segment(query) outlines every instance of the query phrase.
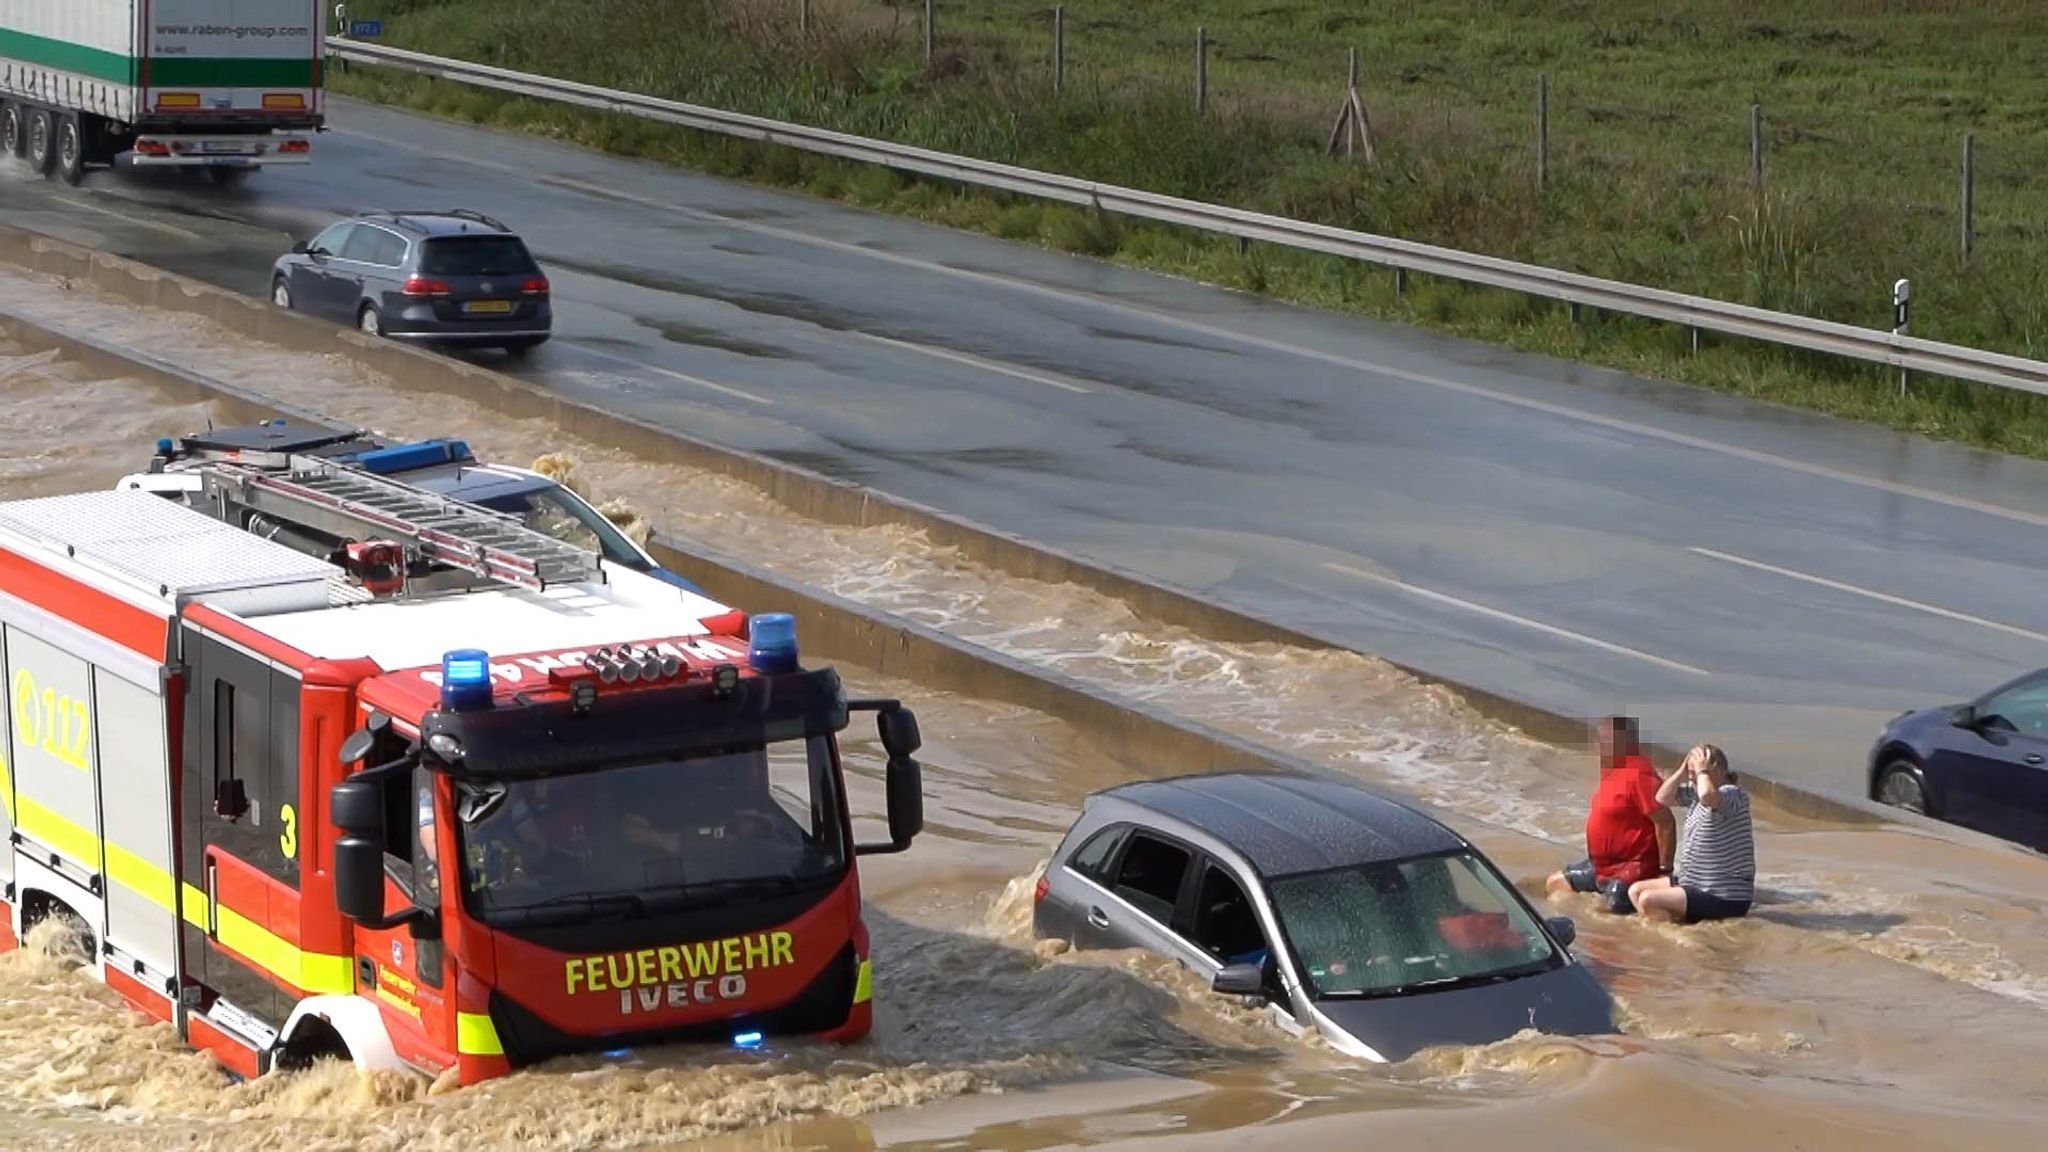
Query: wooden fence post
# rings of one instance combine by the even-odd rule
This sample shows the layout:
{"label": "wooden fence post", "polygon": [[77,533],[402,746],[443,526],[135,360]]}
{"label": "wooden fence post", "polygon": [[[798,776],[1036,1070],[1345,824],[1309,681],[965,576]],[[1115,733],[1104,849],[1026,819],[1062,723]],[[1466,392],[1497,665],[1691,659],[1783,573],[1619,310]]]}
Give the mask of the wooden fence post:
{"label": "wooden fence post", "polygon": [[1208,42],[1205,26],[1198,26],[1196,41],[1195,74],[1195,109],[1198,116],[1206,115]]}
{"label": "wooden fence post", "polygon": [[1063,5],[1056,5],[1054,9],[1053,52],[1053,86],[1056,93],[1062,92],[1064,81],[1065,27],[1064,9]]}
{"label": "wooden fence post", "polygon": [[1972,255],[1974,244],[1974,133],[1965,133],[1962,162],[1961,212],[1961,239],[1962,257],[1966,263]]}
{"label": "wooden fence post", "polygon": [[1549,94],[1547,74],[1539,74],[1537,86],[1537,167],[1536,183],[1539,192],[1543,191],[1547,185],[1549,161],[1549,137],[1548,128]]}

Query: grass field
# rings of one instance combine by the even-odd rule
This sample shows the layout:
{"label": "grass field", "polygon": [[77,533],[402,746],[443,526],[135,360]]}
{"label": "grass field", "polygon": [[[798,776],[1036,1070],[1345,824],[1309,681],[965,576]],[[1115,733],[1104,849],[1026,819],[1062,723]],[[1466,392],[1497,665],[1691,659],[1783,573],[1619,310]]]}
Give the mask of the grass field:
{"label": "grass field", "polygon": [[[814,0],[810,35],[799,33],[799,0],[350,0],[350,17],[386,17],[386,43],[1868,326],[1888,327],[1892,280],[1914,280],[1913,334],[2037,357],[2048,356],[2048,300],[2042,292],[2048,201],[2048,17],[2030,0],[1668,0],[1442,0],[1426,5],[1367,0],[1076,0],[1068,5],[1065,91],[1052,91],[1052,6],[1032,0],[940,0],[936,57],[924,62],[921,0]],[[333,78],[336,91],[640,155],[1297,300],[1348,309],[2015,452],[2048,457],[2048,401],[1944,381],[1919,381],[1904,401],[1885,370],[1712,339],[1695,355],[1685,331],[1592,314],[1573,325],[1559,306],[1417,278],[1398,296],[1389,271],[1095,216],[1079,210],[964,191],[863,167],[360,68]],[[1357,48],[1379,156],[1372,164],[1325,156],[1350,49]],[[1964,132],[1976,133],[1975,253],[1961,255],[1960,164]],[[1549,182],[1536,186],[1535,93],[1539,73],[1550,84]],[[1212,39],[1207,116],[1192,103],[1195,27]],[[1750,184],[1750,104],[1766,117],[1765,190]]]}

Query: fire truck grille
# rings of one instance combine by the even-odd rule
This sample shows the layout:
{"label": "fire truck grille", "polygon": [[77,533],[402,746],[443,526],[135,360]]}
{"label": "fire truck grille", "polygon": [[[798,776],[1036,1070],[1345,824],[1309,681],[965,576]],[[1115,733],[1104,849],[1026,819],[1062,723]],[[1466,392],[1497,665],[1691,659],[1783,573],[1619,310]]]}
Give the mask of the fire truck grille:
{"label": "fire truck grille", "polygon": [[757,1031],[768,1037],[813,1034],[842,1026],[849,1016],[858,972],[858,957],[850,942],[826,969],[794,999],[771,1010],[728,1018],[713,1023],[660,1030],[623,1031],[594,1035],[573,1034],[556,1028],[497,991],[491,995],[490,1012],[509,1062],[517,1069],[565,1055],[653,1045],[703,1043],[729,1044],[737,1032]]}

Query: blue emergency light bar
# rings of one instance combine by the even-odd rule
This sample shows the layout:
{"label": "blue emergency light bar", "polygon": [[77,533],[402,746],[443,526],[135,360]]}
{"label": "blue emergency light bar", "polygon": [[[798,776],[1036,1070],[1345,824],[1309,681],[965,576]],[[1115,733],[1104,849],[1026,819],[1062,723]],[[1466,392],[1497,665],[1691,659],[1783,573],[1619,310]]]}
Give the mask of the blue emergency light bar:
{"label": "blue emergency light bar", "polygon": [[794,617],[787,613],[768,613],[750,616],[749,621],[749,664],[758,672],[769,674],[798,671],[799,652]]}
{"label": "blue emergency light bar", "polygon": [[759,1047],[763,1039],[763,1034],[758,1031],[746,1031],[737,1033],[733,1037],[734,1047],[742,1049],[751,1049]]}
{"label": "blue emergency light bar", "polygon": [[477,649],[462,649],[445,652],[442,663],[441,704],[445,710],[458,712],[491,708],[493,694],[488,653]]}
{"label": "blue emergency light bar", "polygon": [[434,439],[370,450],[352,457],[355,465],[374,474],[385,475],[450,463],[472,462],[475,458],[465,440]]}

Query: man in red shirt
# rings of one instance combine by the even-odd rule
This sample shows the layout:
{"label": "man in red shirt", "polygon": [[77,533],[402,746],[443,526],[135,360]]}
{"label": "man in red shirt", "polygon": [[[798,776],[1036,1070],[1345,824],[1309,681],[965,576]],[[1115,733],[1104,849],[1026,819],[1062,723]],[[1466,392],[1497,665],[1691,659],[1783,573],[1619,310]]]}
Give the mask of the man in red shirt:
{"label": "man in red shirt", "polygon": [[1600,755],[1600,778],[1593,796],[1586,824],[1588,858],[1548,877],[1545,888],[1553,897],[1572,892],[1593,893],[1619,889],[1625,898],[1609,902],[1616,912],[1629,910],[1625,894],[1633,882],[1668,874],[1676,844],[1675,817],[1656,797],[1661,781],[1652,763],[1640,752],[1635,723],[1630,717],[1606,717],[1595,726]]}

